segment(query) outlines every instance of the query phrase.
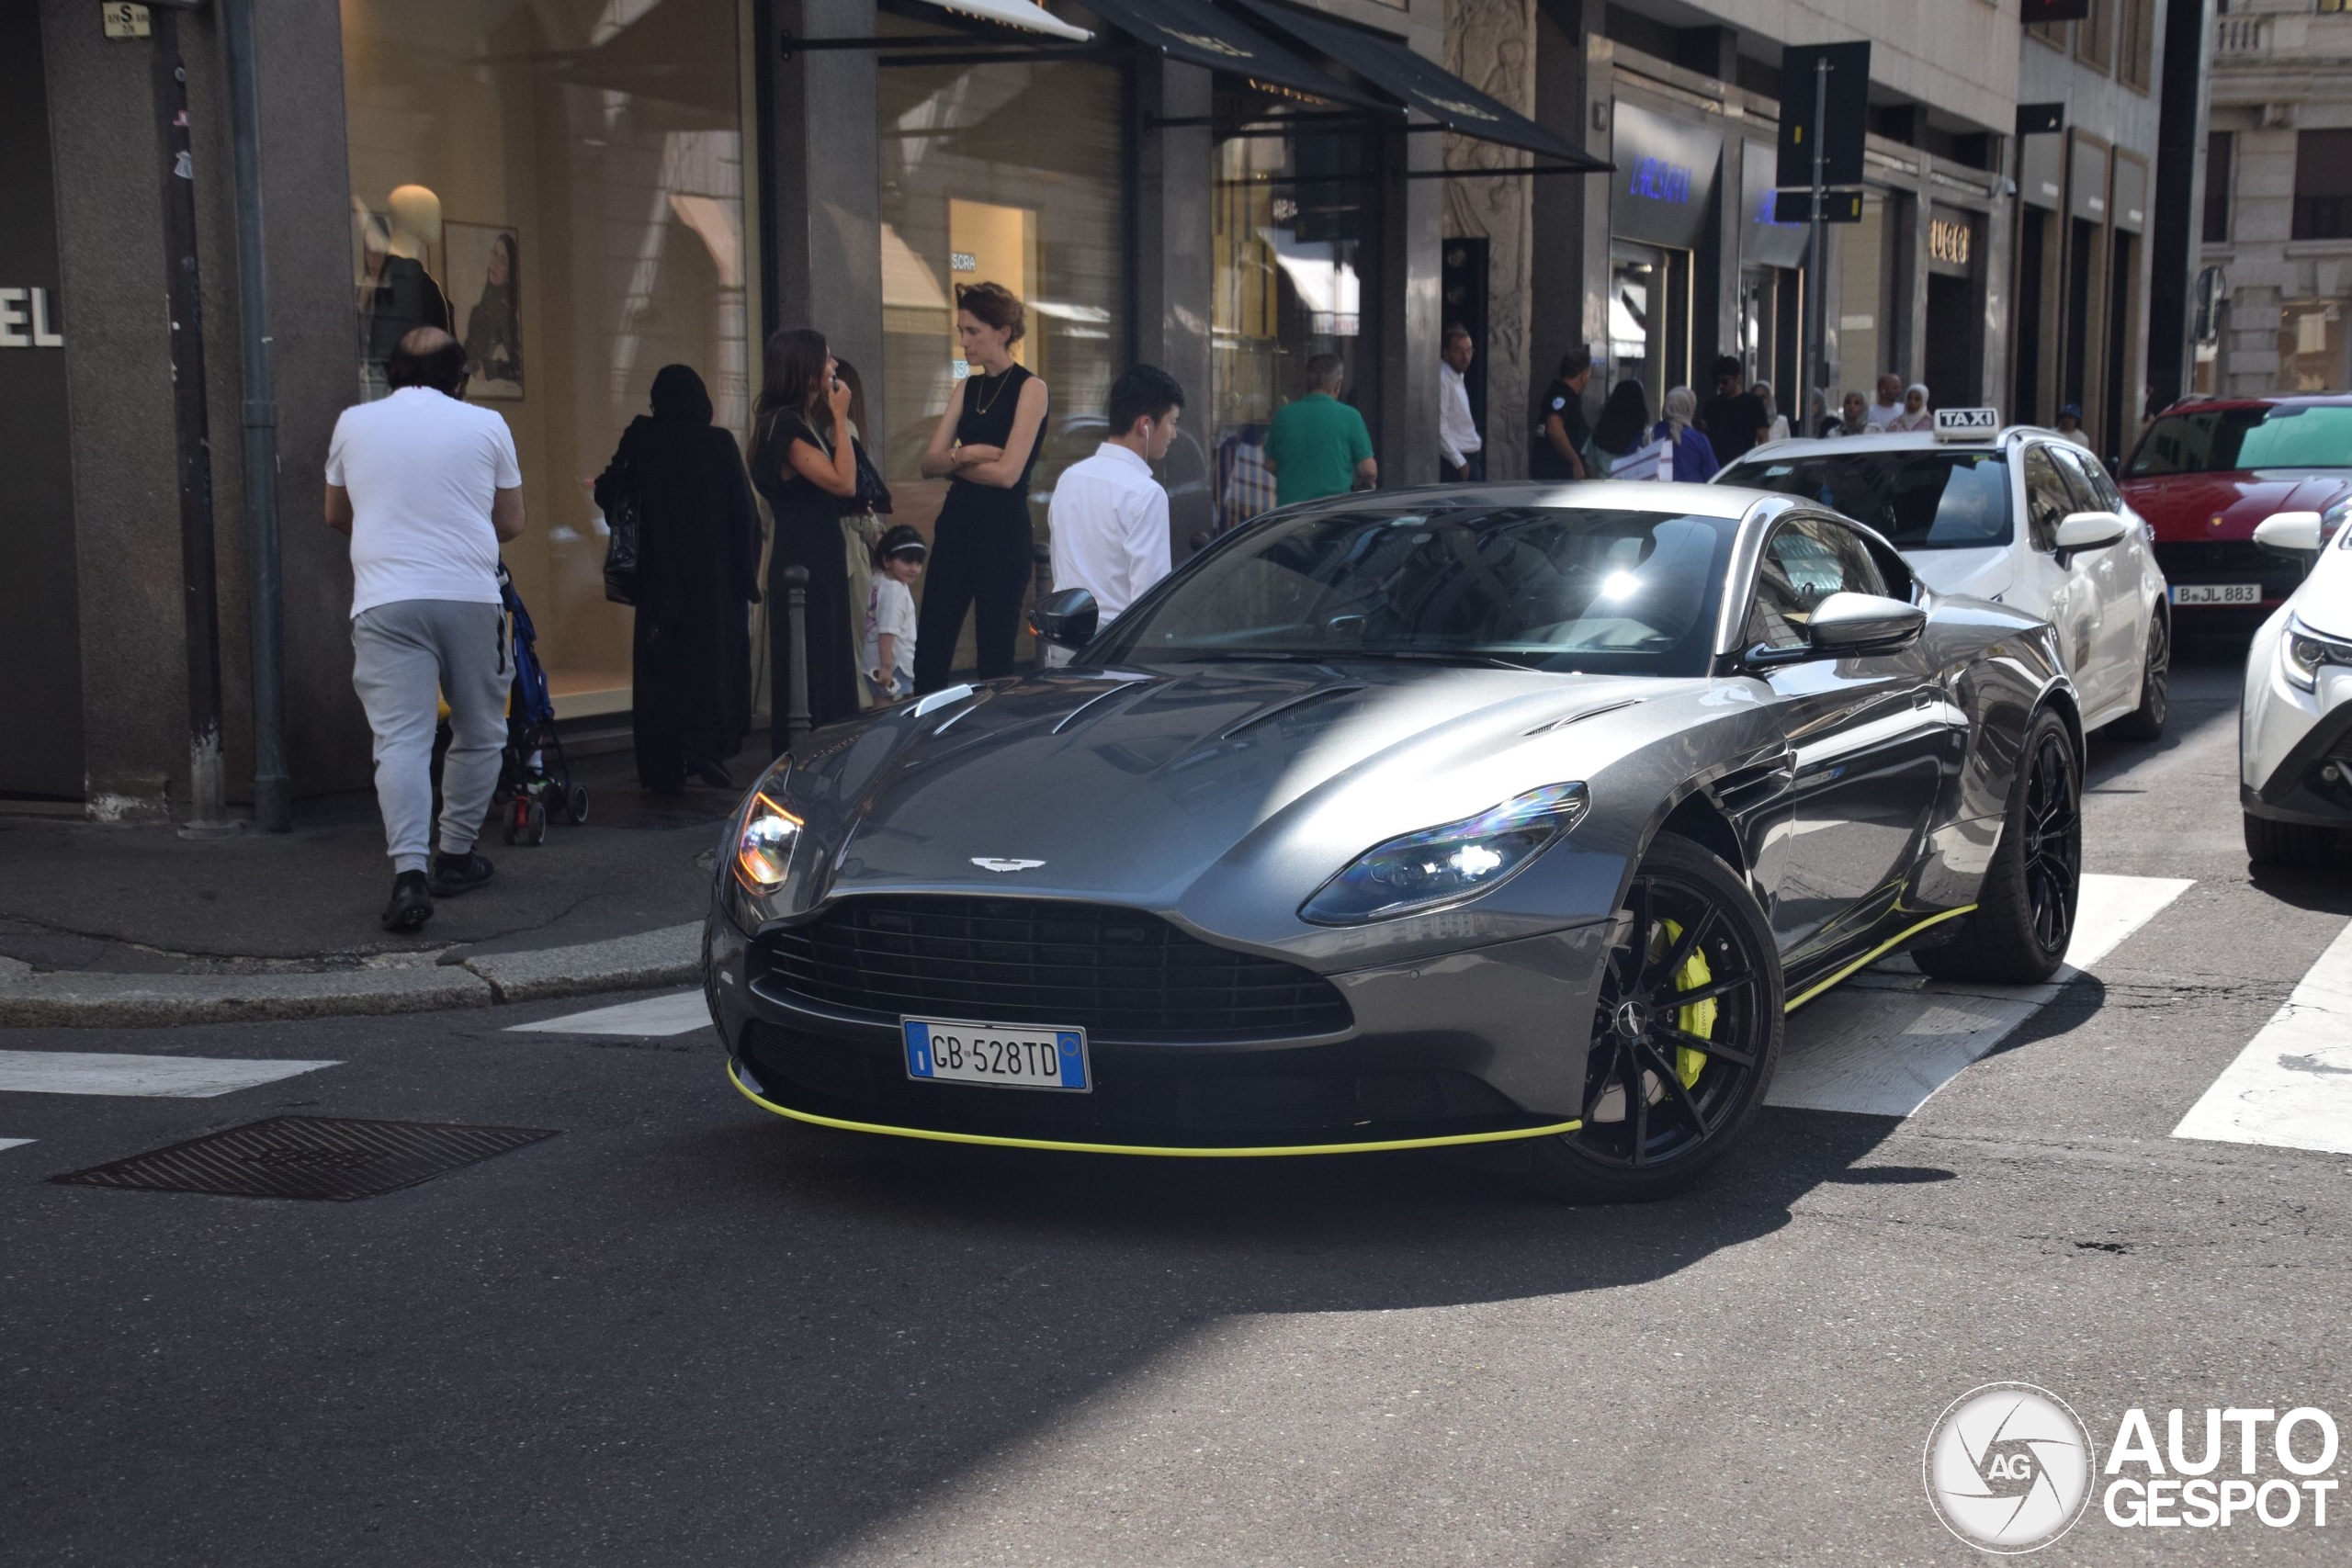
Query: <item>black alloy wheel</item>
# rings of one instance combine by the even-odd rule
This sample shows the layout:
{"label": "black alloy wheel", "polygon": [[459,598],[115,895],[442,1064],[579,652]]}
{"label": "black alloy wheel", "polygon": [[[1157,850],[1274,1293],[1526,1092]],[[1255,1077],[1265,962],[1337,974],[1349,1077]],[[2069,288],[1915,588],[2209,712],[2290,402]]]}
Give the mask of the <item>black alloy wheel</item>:
{"label": "black alloy wheel", "polygon": [[1913,953],[1918,967],[1935,977],[2005,983],[2034,983],[2048,979],[2060,966],[2074,931],[2079,899],[2082,828],[2080,768],[2071,734],[2058,716],[2044,709],[2029,727],[1999,844],[1979,891],[1976,909],[1958,922],[1960,930],[1949,945],[1925,947]]}
{"label": "black alloy wheel", "polygon": [[2119,739],[2146,742],[2162,739],[2168,715],[2169,619],[2160,608],[2152,614],[2144,656],[2143,680],[2140,705],[2131,713],[2113,722],[2109,729]]}
{"label": "black alloy wheel", "polygon": [[1635,1201],[1665,1195],[1694,1179],[1725,1152],[1761,1102],[1782,1038],[1782,981],[1770,928],[1745,882],[1721,860],[1689,840],[1668,835],[1655,841],[1629,885],[1620,917],[1623,929],[1607,961],[1597,998],[1585,1067],[1580,1130],[1533,1146],[1533,1177],[1555,1196],[1589,1201]]}

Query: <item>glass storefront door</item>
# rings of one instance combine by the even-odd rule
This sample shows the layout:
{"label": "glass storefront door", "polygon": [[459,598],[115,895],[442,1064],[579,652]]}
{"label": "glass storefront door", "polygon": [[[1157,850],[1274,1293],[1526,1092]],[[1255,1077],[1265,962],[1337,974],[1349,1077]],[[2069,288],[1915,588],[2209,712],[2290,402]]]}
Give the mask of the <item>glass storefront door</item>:
{"label": "glass storefront door", "polygon": [[[1305,393],[1306,363],[1317,355],[1337,355],[1347,367],[1341,399],[1356,406],[1375,431],[1379,426],[1370,302],[1378,297],[1370,273],[1378,217],[1369,141],[1361,131],[1330,131],[1297,137],[1271,131],[1222,136],[1213,152],[1212,443],[1209,464],[1216,529],[1221,532],[1274,505],[1275,481],[1262,465],[1266,432],[1277,408]],[[1242,123],[1259,106],[1242,94],[1220,93],[1218,118],[1226,124]]]}
{"label": "glass storefront door", "polygon": [[1860,221],[1834,227],[1838,254],[1836,359],[1840,391],[1858,390],[1871,399],[1878,376],[1888,371],[1902,375],[1893,362],[1894,341],[1887,308],[1887,201],[1873,192],[1865,197]]}
{"label": "glass storefront door", "polygon": [[1611,290],[1608,302],[1610,384],[1631,378],[1641,385],[1652,420],[1659,418],[1665,391],[1690,383],[1690,253],[1619,242],[1612,243]]}
{"label": "glass storefront door", "polygon": [[749,414],[739,0],[662,0],[659,6],[584,0],[341,0],[353,227],[351,282],[359,325],[352,395],[381,396],[384,358],[403,330],[430,321],[464,340],[475,367],[469,398],[498,412],[512,429],[522,468],[528,531],[503,553],[534,622],[560,716],[626,709],[629,705],[631,612],[605,601],[601,570],[608,530],[589,492],[662,366],[684,362],[706,380],[719,426],[742,434]]}

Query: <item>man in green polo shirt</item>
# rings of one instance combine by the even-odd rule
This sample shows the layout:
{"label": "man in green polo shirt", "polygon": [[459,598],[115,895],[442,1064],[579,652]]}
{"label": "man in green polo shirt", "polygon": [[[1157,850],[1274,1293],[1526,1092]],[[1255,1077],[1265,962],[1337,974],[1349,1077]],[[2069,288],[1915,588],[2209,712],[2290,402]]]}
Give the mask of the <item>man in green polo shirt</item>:
{"label": "man in green polo shirt", "polygon": [[1356,409],[1337,400],[1345,378],[1345,362],[1337,355],[1324,354],[1310,357],[1306,367],[1308,393],[1275,412],[1265,444],[1264,466],[1277,479],[1277,504],[1285,505],[1376,486],[1377,468],[1364,419]]}

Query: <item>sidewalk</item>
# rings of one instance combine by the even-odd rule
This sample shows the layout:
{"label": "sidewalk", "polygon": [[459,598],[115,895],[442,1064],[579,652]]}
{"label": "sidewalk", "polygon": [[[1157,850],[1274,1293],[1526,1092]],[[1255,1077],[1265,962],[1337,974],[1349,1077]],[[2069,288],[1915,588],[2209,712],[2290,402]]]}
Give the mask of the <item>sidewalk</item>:
{"label": "sidewalk", "polygon": [[[586,826],[552,825],[541,847],[505,846],[495,824],[479,845],[498,869],[488,887],[442,901],[423,931],[397,937],[378,926],[391,878],[371,794],[303,803],[289,834],[246,832],[226,840],[185,840],[168,828],[116,826],[0,812],[0,1027],[161,1025],[477,1006],[601,990],[693,982],[716,842],[739,794],[692,784],[684,795],[662,799],[640,794],[627,752],[575,761],[573,775],[592,792]],[[739,777],[757,761],[750,748],[736,761]]]}

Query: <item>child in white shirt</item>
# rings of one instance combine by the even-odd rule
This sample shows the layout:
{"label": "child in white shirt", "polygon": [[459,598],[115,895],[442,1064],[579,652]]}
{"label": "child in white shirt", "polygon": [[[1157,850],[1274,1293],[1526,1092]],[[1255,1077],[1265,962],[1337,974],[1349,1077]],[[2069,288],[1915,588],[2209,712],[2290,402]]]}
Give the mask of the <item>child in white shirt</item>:
{"label": "child in white shirt", "polygon": [[911,694],[918,615],[910,585],[921,575],[928,549],[918,531],[901,524],[887,530],[873,551],[875,570],[866,608],[860,664],[870,694],[876,703],[888,703]]}

